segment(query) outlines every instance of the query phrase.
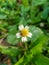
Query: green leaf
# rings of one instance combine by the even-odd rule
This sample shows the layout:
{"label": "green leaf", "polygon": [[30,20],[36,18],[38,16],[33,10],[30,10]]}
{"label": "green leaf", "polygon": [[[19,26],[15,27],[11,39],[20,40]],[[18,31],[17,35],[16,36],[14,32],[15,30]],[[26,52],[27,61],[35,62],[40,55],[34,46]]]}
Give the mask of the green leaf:
{"label": "green leaf", "polygon": [[47,2],[47,0],[32,0],[32,7],[40,5]]}
{"label": "green leaf", "polygon": [[43,35],[43,31],[42,33],[41,29],[37,28],[39,27],[34,26],[30,26],[30,32],[32,33],[32,37],[31,41],[33,41],[33,42],[37,40],[37,39]]}
{"label": "green leaf", "polygon": [[6,15],[2,14],[0,14],[0,19],[3,20],[1,19],[6,19],[8,17]]}
{"label": "green leaf", "polygon": [[49,10],[48,6],[47,8],[45,8],[43,12],[41,14],[41,18],[43,19],[47,19],[49,11]]}
{"label": "green leaf", "polygon": [[20,52],[19,48],[10,46],[1,46],[0,44],[0,52],[4,54],[6,54],[12,56],[17,56]]}
{"label": "green leaf", "polygon": [[26,7],[30,6],[29,5],[29,1],[27,0],[22,0],[23,5]]}
{"label": "green leaf", "polygon": [[12,45],[16,45],[18,43],[18,39],[16,38],[16,34],[8,34],[7,38],[7,42]]}
{"label": "green leaf", "polygon": [[41,54],[39,54],[35,56],[34,61],[36,65],[49,65],[49,58],[48,58]]}
{"label": "green leaf", "polygon": [[14,26],[9,26],[8,29],[9,33],[14,34],[16,34],[17,30],[17,29],[16,25],[12,25]]}

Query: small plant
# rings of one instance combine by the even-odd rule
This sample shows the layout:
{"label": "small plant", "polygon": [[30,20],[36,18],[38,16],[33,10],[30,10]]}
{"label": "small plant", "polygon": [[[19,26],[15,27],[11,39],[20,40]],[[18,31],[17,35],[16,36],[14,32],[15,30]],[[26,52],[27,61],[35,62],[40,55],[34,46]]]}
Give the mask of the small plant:
{"label": "small plant", "polygon": [[0,0],[0,65],[49,65],[49,1],[47,0]]}

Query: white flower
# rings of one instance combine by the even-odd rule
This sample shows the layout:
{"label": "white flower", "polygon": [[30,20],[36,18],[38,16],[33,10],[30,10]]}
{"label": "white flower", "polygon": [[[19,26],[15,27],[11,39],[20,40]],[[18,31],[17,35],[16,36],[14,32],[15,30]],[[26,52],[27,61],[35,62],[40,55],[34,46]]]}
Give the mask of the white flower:
{"label": "white flower", "polygon": [[26,42],[27,41],[27,37],[31,37],[30,38],[32,37],[32,33],[30,32],[29,31],[29,27],[27,26],[23,27],[25,26],[21,25],[19,27],[20,32],[16,33],[16,37],[19,38],[21,38],[22,42]]}

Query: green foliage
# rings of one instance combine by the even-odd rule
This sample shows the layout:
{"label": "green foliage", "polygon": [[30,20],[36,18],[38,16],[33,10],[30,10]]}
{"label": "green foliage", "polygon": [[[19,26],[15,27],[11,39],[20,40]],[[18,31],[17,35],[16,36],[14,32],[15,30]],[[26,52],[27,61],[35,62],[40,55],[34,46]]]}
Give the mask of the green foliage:
{"label": "green foliage", "polygon": [[41,54],[35,56],[35,60],[34,60],[36,65],[48,65],[49,63],[49,59]]}
{"label": "green foliage", "polygon": [[[27,65],[32,59],[33,57],[34,59],[34,55],[38,54],[36,53],[41,53],[42,51],[42,46],[46,41],[46,39],[43,35],[41,40],[41,37],[38,42],[37,40],[35,43],[37,42],[37,45],[36,45],[32,48],[26,52],[25,51],[24,56],[14,65],[19,65],[23,64]],[[41,41],[42,41],[42,42],[41,43]],[[26,61],[27,61],[27,62],[26,63]]]}
{"label": "green foliage", "polygon": [[[3,47],[2,43],[1,41],[0,48],[0,53],[10,56],[11,60],[12,59],[11,63],[14,65],[31,65],[29,64],[34,65],[49,65],[49,58],[48,58],[49,56],[49,42],[47,42],[49,39],[49,1],[47,0],[0,0],[0,39],[2,39],[2,38],[6,41],[7,45],[8,46],[6,46],[5,42]],[[28,41],[24,43],[21,42],[21,37],[19,40],[16,36],[16,33],[19,32],[19,28],[18,30],[19,25],[21,25],[22,23],[25,27],[27,25],[29,26],[29,30],[32,34],[32,38],[27,38]],[[44,53],[45,50],[48,51],[48,53]],[[40,24],[42,23],[43,25]],[[5,36],[6,35],[8,36]]]}
{"label": "green foliage", "polygon": [[0,53],[1,51],[4,55],[5,54],[12,56],[15,56],[19,54],[20,52],[19,48],[13,47],[12,47],[0,46]]}

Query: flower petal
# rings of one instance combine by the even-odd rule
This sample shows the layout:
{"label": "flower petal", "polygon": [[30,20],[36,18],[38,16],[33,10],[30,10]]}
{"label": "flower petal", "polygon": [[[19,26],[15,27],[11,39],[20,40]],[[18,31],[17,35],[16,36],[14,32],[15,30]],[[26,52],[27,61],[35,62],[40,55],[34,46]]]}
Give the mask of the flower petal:
{"label": "flower petal", "polygon": [[16,33],[16,37],[19,38],[21,37],[20,33]]}
{"label": "flower petal", "polygon": [[20,25],[19,28],[20,32],[23,28],[24,30],[24,26],[22,25]]}
{"label": "flower petal", "polygon": [[28,34],[28,37],[32,38],[30,37],[32,37],[32,33],[30,31]]}
{"label": "flower petal", "polygon": [[22,37],[22,42],[26,42],[27,40],[27,38],[26,37]]}
{"label": "flower petal", "polygon": [[25,26],[26,29],[29,29],[29,26]]}

